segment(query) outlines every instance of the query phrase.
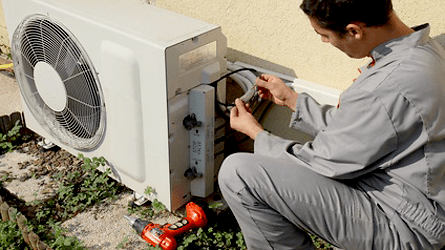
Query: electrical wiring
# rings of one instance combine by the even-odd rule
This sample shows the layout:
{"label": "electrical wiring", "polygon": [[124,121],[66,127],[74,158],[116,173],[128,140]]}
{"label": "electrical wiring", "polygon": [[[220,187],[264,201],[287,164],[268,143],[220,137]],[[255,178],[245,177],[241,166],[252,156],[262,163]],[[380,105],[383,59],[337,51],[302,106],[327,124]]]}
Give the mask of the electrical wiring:
{"label": "electrical wiring", "polygon": [[229,78],[233,80],[237,84],[240,86],[244,93],[243,95],[239,97],[242,100],[247,103],[253,101],[256,93],[255,86],[255,82],[257,70],[250,68],[246,68],[233,64],[235,63],[227,62],[227,70],[230,71],[215,81],[208,84],[215,88],[215,97],[218,108],[217,110],[223,118],[227,120],[229,116],[230,107],[235,105],[232,103],[226,103],[221,101],[217,92],[217,87],[219,82],[224,79]]}
{"label": "electrical wiring", "polygon": [[[225,103],[220,100],[217,91],[219,82],[224,79],[229,78],[235,82],[241,88],[244,93],[243,95],[239,97],[243,102],[248,103],[253,110],[252,115],[256,112],[264,102],[264,101],[259,98],[257,94],[256,89],[255,81],[259,72],[255,69],[251,68],[246,68],[235,64],[231,62],[227,62],[227,69],[229,72],[222,76],[218,79],[208,84],[215,88],[215,95],[216,103],[218,107],[217,110],[220,115],[227,121],[230,116],[230,108],[234,106],[234,103]],[[272,107],[270,103],[262,112],[260,116],[260,121],[262,121],[267,111]]]}
{"label": "electrical wiring", "polygon": [[[263,120],[267,112],[272,106],[273,103],[268,101],[262,100],[257,96],[255,81],[259,72],[252,68],[246,68],[227,61],[227,68],[228,72],[217,80],[209,84],[217,90],[218,84],[223,79],[229,78],[239,86],[244,93],[238,98],[249,104],[252,109],[252,114],[259,117],[258,121],[261,123]],[[225,103],[218,99],[219,95],[215,93],[216,98],[217,109],[216,109],[222,118],[229,122],[230,112],[230,108],[235,105],[232,103]],[[235,131],[227,131],[227,134],[214,142],[217,143],[225,141],[234,136]],[[240,140],[236,140],[235,144],[240,144],[244,142],[250,138],[246,136]],[[223,150],[215,154],[216,155],[223,153],[227,150]],[[257,111],[261,111],[260,115],[256,115]],[[267,104],[267,106],[263,108],[263,104]]]}

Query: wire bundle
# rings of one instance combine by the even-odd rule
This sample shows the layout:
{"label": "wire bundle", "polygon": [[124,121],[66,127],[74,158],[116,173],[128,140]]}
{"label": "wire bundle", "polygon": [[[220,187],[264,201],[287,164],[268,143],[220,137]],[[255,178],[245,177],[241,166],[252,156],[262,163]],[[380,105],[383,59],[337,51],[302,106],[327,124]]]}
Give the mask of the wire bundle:
{"label": "wire bundle", "polygon": [[[246,103],[253,102],[256,96],[255,81],[257,77],[257,70],[250,68],[246,68],[227,61],[227,69],[229,72],[222,76],[214,82],[207,84],[213,86],[217,91],[217,86],[220,81],[224,79],[229,78],[239,85],[244,93],[241,97],[238,97]],[[220,111],[223,118],[227,119],[230,115],[229,114],[230,108],[234,106],[234,103],[227,103],[223,102],[219,99],[220,97],[215,90],[215,95],[216,103],[218,106],[218,111]]]}

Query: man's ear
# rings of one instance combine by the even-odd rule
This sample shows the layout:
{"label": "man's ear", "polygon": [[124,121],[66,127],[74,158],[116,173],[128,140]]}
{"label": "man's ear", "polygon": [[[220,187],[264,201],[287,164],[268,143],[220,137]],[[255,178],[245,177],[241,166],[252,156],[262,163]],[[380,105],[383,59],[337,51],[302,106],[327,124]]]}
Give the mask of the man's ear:
{"label": "man's ear", "polygon": [[351,23],[346,26],[347,34],[352,38],[359,40],[363,39],[364,35],[364,31],[361,25],[356,23]]}

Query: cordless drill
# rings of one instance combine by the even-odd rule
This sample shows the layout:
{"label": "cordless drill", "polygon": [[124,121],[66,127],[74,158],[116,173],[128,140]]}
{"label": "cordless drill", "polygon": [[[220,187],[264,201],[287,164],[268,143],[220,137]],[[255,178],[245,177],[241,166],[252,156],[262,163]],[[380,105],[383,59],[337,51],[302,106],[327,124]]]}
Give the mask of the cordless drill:
{"label": "cordless drill", "polygon": [[153,246],[159,245],[162,249],[167,250],[172,250],[176,249],[177,245],[176,241],[174,237],[187,231],[193,228],[202,227],[207,224],[207,218],[202,208],[196,204],[191,202],[186,205],[186,216],[173,224],[163,224],[165,225],[156,224],[131,217],[125,215],[124,217],[129,220],[131,225],[143,239],[149,243]]}

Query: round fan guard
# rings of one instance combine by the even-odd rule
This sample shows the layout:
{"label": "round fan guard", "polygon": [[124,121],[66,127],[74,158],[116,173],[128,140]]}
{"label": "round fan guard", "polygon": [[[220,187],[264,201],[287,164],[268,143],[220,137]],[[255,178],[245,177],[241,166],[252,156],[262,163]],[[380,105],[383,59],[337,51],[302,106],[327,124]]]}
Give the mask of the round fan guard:
{"label": "round fan guard", "polygon": [[80,43],[64,25],[44,15],[33,15],[24,19],[15,31],[12,41],[12,52],[15,69],[21,92],[27,106],[34,117],[46,132],[67,146],[83,151],[88,151],[97,147],[102,140],[105,130],[105,107],[102,90],[94,67]]}

